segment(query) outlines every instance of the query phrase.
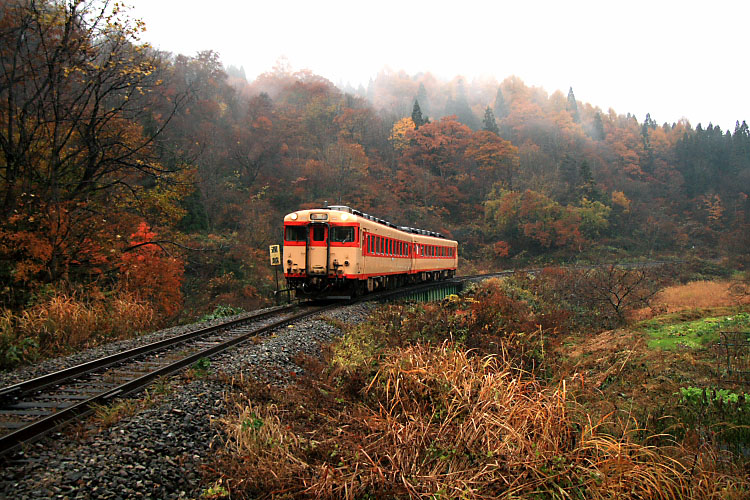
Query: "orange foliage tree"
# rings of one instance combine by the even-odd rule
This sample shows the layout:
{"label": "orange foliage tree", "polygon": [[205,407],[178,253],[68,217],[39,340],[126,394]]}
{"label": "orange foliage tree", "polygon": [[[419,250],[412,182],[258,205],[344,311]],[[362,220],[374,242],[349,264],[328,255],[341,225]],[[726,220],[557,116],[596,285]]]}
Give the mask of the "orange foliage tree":
{"label": "orange foliage tree", "polygon": [[151,302],[161,314],[164,319],[174,316],[180,309],[182,302],[181,285],[184,272],[184,262],[179,258],[167,255],[159,241],[155,239],[156,234],[145,222],[141,222],[136,230],[130,237],[130,245],[121,256],[120,270],[123,277],[121,282],[123,287],[141,299]]}

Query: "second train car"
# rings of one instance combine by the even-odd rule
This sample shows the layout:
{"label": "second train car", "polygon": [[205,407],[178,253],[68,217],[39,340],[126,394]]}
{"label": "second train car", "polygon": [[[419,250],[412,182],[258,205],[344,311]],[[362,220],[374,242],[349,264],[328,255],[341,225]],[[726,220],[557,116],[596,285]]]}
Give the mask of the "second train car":
{"label": "second train car", "polygon": [[288,288],[294,290],[297,297],[334,298],[343,299],[381,289],[388,289],[416,282],[446,279],[455,276],[458,261],[457,242],[434,232],[393,224],[345,206],[329,206],[321,209],[299,210],[284,217],[284,240],[282,264]]}

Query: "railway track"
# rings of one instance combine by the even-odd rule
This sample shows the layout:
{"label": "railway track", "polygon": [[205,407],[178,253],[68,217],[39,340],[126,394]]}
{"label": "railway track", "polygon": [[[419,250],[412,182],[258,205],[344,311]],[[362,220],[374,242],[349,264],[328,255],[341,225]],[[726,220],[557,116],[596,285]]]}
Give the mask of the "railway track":
{"label": "railway track", "polygon": [[[158,378],[170,375],[199,361],[285,325],[341,305],[337,303],[324,306],[310,306],[288,305],[213,326],[197,330],[101,358],[0,389],[0,457],[8,455],[29,443],[75,419],[90,414],[95,406],[107,404],[115,398],[123,397],[136,393]],[[494,273],[458,277],[448,280],[424,283],[399,289],[377,292],[361,299],[369,301],[393,300],[431,289],[454,285],[460,287],[462,283],[496,277],[512,275],[516,270],[507,270]],[[528,273],[537,274],[541,269],[527,269]]]}
{"label": "railway track", "polygon": [[96,405],[106,404],[115,398],[127,396],[142,389],[157,379],[174,373],[201,360],[262,335],[272,330],[339,305],[335,304],[326,306],[306,306],[290,305],[180,335],[99,359],[0,389],[0,456],[6,456],[35,440],[75,419],[91,413]]}

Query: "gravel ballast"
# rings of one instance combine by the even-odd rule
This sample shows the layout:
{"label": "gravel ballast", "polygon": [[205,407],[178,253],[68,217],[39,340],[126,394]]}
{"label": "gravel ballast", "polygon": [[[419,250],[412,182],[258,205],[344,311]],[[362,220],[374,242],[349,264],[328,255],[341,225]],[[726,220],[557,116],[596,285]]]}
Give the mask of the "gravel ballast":
{"label": "gravel ballast", "polygon": [[[121,499],[140,498],[199,498],[207,485],[201,483],[202,464],[209,463],[215,448],[223,445],[214,421],[227,414],[225,403],[228,385],[209,375],[190,379],[180,376],[171,378],[166,394],[158,397],[157,403],[100,431],[90,430],[77,440],[70,436],[70,427],[59,434],[43,439],[26,450],[23,456],[4,466],[0,492],[0,499],[81,498]],[[324,317],[315,317],[279,329],[261,342],[245,344],[211,359],[210,374],[223,373],[231,377],[252,371],[260,381],[278,385],[286,383],[290,377],[303,371],[293,360],[298,354],[319,355],[321,346],[343,333]],[[3,375],[1,386],[60,369],[122,349],[134,342],[133,347],[206,325],[202,323],[165,330],[131,341],[118,342],[77,354],[73,362],[70,357],[52,361],[35,368]],[[324,315],[349,324],[363,321],[373,307],[370,303],[338,308]]]}

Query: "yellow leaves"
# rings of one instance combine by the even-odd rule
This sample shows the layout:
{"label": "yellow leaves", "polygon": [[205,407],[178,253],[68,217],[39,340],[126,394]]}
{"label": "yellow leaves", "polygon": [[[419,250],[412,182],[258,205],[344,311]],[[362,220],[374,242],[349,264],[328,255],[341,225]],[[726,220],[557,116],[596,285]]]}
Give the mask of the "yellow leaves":
{"label": "yellow leaves", "polygon": [[628,213],[630,205],[630,201],[625,195],[622,191],[613,191],[611,197],[613,205],[618,206],[623,209],[623,212]]}
{"label": "yellow leaves", "polygon": [[178,172],[162,175],[156,180],[156,185],[148,189],[143,189],[138,193],[139,198],[138,205],[141,210],[149,214],[151,220],[160,225],[170,226],[184,217],[186,211],[179,203],[195,190],[195,168],[186,168]]}
{"label": "yellow leaves", "polygon": [[611,212],[611,208],[598,201],[591,201],[584,197],[580,203],[580,207],[575,210],[581,219],[580,228],[588,237],[596,237],[605,229],[609,226],[609,222],[608,218]]}
{"label": "yellow leaves", "polygon": [[718,194],[711,195],[707,195],[703,197],[704,206],[708,214],[709,223],[714,224],[718,224],[721,220],[725,209],[724,209],[722,205],[722,201]]}
{"label": "yellow leaves", "polygon": [[395,123],[392,128],[389,138],[395,150],[401,152],[407,148],[409,144],[408,133],[416,129],[415,125],[411,117],[405,117]]}

